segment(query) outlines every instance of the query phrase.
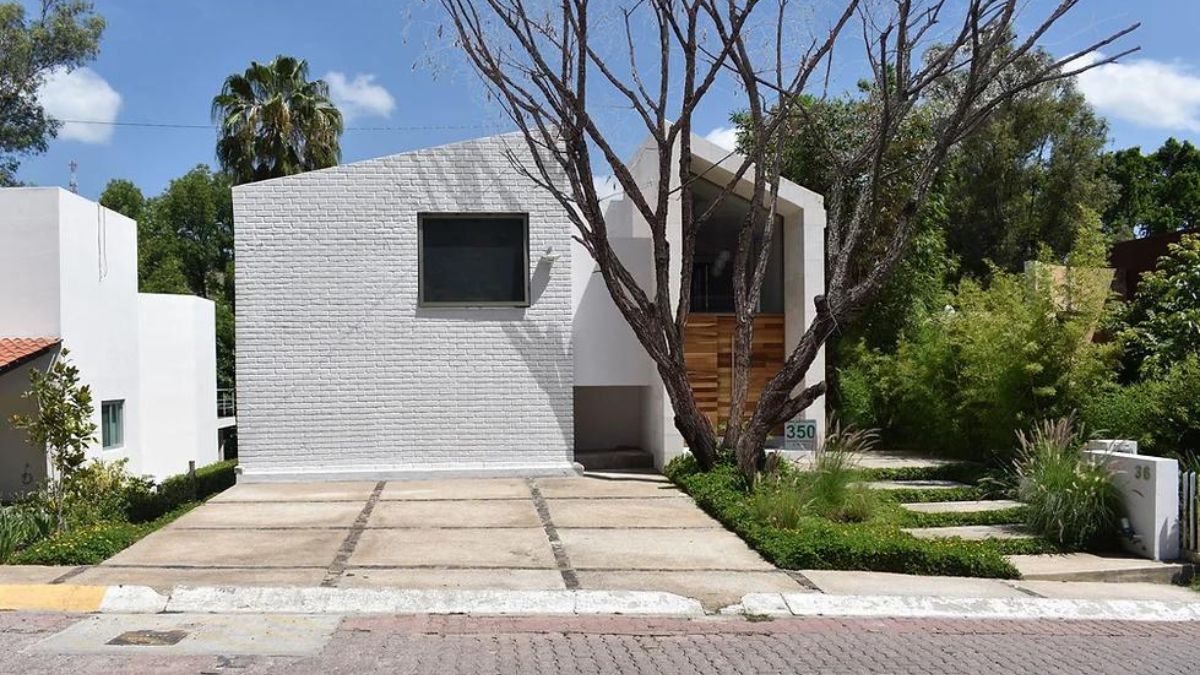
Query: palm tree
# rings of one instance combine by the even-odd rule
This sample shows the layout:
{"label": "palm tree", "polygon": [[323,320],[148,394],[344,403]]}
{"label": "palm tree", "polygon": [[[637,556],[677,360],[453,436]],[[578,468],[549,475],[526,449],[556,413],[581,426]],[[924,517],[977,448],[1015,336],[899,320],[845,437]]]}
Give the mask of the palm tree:
{"label": "palm tree", "polygon": [[212,104],[212,119],[220,125],[216,154],[222,168],[231,174],[237,184],[294,174],[336,165],[340,158],[339,138],[343,130],[343,117],[330,99],[328,85],[322,80],[309,81],[307,60],[280,55],[268,64],[253,62],[244,73],[229,76]]}

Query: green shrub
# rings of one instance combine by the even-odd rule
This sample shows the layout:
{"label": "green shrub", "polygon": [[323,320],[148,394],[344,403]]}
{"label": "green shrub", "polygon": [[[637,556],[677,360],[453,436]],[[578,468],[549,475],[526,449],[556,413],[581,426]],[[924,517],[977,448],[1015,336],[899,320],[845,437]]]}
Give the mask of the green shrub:
{"label": "green shrub", "polygon": [[[829,569],[868,570],[920,574],[1015,578],[1018,571],[1003,557],[1006,552],[999,543],[920,540],[887,523],[841,523],[814,516],[798,516],[794,528],[784,529],[756,517],[744,483],[734,467],[722,465],[710,472],[699,472],[693,459],[685,458],[673,461],[667,468],[668,476],[686,490],[702,508],[740,536],[775,565],[789,569]],[[1037,542],[1022,542],[1019,547],[1023,553],[1044,550],[1045,546]]]}
{"label": "green shrub", "polygon": [[1098,389],[1081,404],[1080,418],[1086,426],[1104,437],[1136,440],[1144,454],[1183,456],[1200,450],[1200,357],[1193,355],[1168,368],[1162,375],[1124,386],[1110,385]]}
{"label": "green shrub", "polygon": [[1100,547],[1110,544],[1117,534],[1120,519],[1123,514],[1123,501],[1107,463],[1090,460],[1082,454],[1084,438],[1075,428],[1073,419],[1069,417],[1053,421],[1045,421],[1035,426],[1030,434],[1019,433],[1020,452],[1015,466],[1019,480],[1018,497],[1026,503],[1027,525],[1050,540],[1070,549],[1080,549]]}
{"label": "green shrub", "polygon": [[849,400],[853,416],[874,418],[890,444],[1003,465],[1011,458],[1012,430],[1026,427],[1038,418],[1069,413],[1086,394],[1112,379],[1117,347],[1092,343],[1090,336],[1099,318],[1098,311],[1063,312],[1051,295],[1049,283],[1032,283],[1026,276],[994,270],[988,284],[965,278],[950,299],[950,308],[914,320],[899,341],[893,354],[859,350],[838,372],[849,384]]}
{"label": "green shrub", "polygon": [[231,460],[207,465],[196,470],[194,479],[187,474],[181,474],[164,479],[157,487],[137,490],[130,494],[127,517],[130,522],[140,523],[156,519],[190,502],[203,499],[233,486],[236,482],[236,461]]}
{"label": "green shrub", "polygon": [[70,528],[82,527],[103,522],[112,522],[124,520],[128,511],[131,496],[148,488],[149,481],[132,475],[127,471],[127,459],[109,462],[97,459],[86,463],[65,481],[64,491],[66,520]]}

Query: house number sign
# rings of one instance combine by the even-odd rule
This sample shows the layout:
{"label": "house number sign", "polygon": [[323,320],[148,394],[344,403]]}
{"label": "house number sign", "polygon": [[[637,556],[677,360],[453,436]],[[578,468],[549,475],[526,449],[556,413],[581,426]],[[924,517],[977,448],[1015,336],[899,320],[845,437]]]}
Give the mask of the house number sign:
{"label": "house number sign", "polygon": [[784,450],[792,450],[811,451],[816,449],[817,435],[817,420],[792,420],[784,423]]}

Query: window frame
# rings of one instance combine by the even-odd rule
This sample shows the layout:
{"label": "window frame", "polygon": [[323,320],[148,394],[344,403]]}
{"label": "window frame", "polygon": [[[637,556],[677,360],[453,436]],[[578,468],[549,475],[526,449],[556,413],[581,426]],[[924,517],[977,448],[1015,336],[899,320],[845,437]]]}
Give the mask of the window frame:
{"label": "window frame", "polygon": [[[125,418],[124,409],[125,399],[110,399],[101,401],[101,448],[106,451],[119,449],[124,447],[125,433]],[[105,409],[109,407],[115,407],[117,411],[117,421],[116,428],[119,438],[115,443],[109,444],[106,442],[107,426],[105,423]]]}
{"label": "window frame", "polygon": [[[418,212],[417,217],[418,298],[418,308],[527,308],[531,306],[530,291],[530,243],[529,214],[525,212]],[[456,219],[497,220],[521,220],[522,231],[523,298],[518,301],[430,301],[425,299],[425,270],[424,231],[426,222]]]}

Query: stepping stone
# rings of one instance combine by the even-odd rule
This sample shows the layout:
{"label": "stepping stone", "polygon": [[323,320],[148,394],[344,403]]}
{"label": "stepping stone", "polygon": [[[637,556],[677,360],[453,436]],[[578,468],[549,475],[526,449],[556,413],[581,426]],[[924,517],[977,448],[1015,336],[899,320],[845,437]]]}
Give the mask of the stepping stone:
{"label": "stepping stone", "polygon": [[1011,500],[986,500],[981,501],[930,502],[902,504],[903,509],[920,513],[970,513],[1005,510],[1022,506],[1022,502]]}
{"label": "stepping stone", "polygon": [[937,539],[958,537],[965,540],[978,541],[990,539],[1015,539],[1028,538],[1033,536],[1021,526],[1015,525],[977,525],[975,526],[963,526],[924,528],[906,528],[904,531],[918,538],[925,539]]}
{"label": "stepping stone", "polygon": [[857,456],[857,465],[862,468],[874,469],[911,468],[934,468],[963,463],[957,461],[927,456],[912,452],[894,451],[876,451],[872,450],[861,454]]}
{"label": "stepping stone", "polygon": [[959,482],[947,480],[907,480],[903,481],[891,480],[875,481],[864,483],[857,483],[854,485],[866,485],[869,489],[884,490],[917,489],[950,489],[971,487],[969,485]]}

